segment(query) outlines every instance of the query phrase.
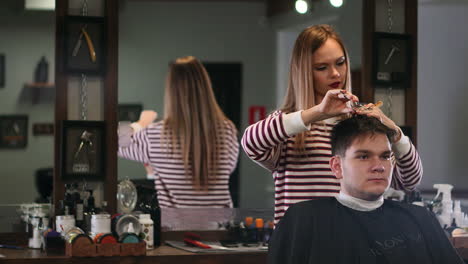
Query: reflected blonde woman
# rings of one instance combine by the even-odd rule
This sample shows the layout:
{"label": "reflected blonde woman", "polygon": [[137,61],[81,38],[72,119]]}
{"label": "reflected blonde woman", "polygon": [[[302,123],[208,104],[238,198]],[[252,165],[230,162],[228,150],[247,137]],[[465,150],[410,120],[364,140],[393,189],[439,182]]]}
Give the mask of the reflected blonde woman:
{"label": "reflected blonde woman", "polygon": [[153,123],[157,115],[154,111],[143,111],[138,122],[132,124],[134,131],[130,143],[125,146],[119,146],[119,156],[151,165],[155,176],[155,183],[161,207],[232,207],[232,202],[229,190],[229,177],[236,167],[239,148],[237,137],[237,131],[234,125],[225,115],[219,106],[215,98],[208,73],[199,60],[192,56],[177,58],[170,66],[166,81],[164,111],[164,117],[162,121]]}

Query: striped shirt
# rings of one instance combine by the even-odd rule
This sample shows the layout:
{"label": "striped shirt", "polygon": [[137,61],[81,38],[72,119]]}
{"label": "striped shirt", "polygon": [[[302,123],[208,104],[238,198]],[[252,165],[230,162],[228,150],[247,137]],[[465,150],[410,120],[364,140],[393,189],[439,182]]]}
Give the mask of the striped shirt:
{"label": "striped shirt", "polygon": [[[322,122],[311,124],[310,128],[304,126],[301,119],[303,131],[308,131],[305,141],[305,153],[301,154],[294,146],[295,140],[294,135],[301,131],[296,130],[293,134],[285,131],[292,131],[290,122],[285,122],[285,118],[297,113],[285,114],[280,111],[276,111],[263,120],[248,127],[245,131],[241,141],[243,149],[252,160],[272,172],[275,186],[275,224],[280,220],[290,205],[298,202],[316,198],[336,196],[340,189],[340,182],[334,175],[330,168],[329,163],[331,156],[331,130],[336,123],[335,119],[329,119]],[[419,155],[407,137],[402,134],[400,141],[393,144],[392,149],[396,159],[396,164],[393,174],[392,187],[396,189],[412,190],[420,182],[422,175],[422,167]],[[301,118],[299,113],[296,118]]]}
{"label": "striped shirt", "polygon": [[219,157],[216,175],[209,178],[207,191],[199,190],[195,189],[192,183],[192,179],[186,175],[182,155],[182,151],[178,143],[173,151],[172,146],[162,141],[163,122],[152,123],[146,128],[133,134],[129,146],[119,146],[118,154],[120,157],[148,164],[152,167],[155,177],[155,186],[157,191],[159,202],[161,207],[181,208],[196,207],[224,208],[232,206],[232,201],[229,190],[229,177],[236,167],[239,149],[236,129],[225,121],[220,134],[222,141],[227,143],[217,147],[219,150]]}

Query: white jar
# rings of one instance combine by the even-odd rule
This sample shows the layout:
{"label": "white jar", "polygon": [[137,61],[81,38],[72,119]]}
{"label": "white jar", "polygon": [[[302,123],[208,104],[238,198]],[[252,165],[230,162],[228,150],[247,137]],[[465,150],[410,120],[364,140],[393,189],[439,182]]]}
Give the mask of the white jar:
{"label": "white jar", "polygon": [[154,248],[154,225],[152,220],[149,214],[140,214],[139,217],[139,221],[141,225],[141,231],[140,236],[146,243],[146,249],[149,250]]}
{"label": "white jar", "polygon": [[62,236],[70,229],[74,227],[75,227],[75,219],[73,215],[59,215],[57,216],[56,217],[56,230],[57,232],[62,234]]}
{"label": "white jar", "polygon": [[91,235],[94,236],[100,233],[111,233],[111,219],[109,214],[96,214],[91,216]]}

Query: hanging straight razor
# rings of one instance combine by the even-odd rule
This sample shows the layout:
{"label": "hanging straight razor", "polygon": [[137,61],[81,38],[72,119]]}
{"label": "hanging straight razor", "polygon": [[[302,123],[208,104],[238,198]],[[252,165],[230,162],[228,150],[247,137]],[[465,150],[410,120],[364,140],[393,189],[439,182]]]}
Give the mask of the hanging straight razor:
{"label": "hanging straight razor", "polygon": [[90,56],[92,62],[96,62],[96,55],[93,43],[90,37],[85,28],[81,28],[82,34],[83,34],[85,38],[87,43]]}
{"label": "hanging straight razor", "polygon": [[80,33],[73,50],[72,52],[72,56],[75,57],[76,57],[78,52],[80,48],[82,43],[83,33]]}
{"label": "hanging straight razor", "polygon": [[91,38],[86,30],[87,25],[81,27],[81,31],[77,41],[72,52],[72,56],[76,57],[81,46],[82,45],[83,37],[83,35],[85,39],[87,44],[90,57],[90,58],[92,62],[96,62],[96,54],[94,46]]}

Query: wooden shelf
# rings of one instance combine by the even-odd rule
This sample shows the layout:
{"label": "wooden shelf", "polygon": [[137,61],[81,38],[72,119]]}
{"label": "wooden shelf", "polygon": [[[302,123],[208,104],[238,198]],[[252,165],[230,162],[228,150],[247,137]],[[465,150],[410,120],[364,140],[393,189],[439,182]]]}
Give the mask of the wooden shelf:
{"label": "wooden shelf", "polygon": [[32,92],[32,103],[34,104],[38,103],[39,97],[40,94],[42,89],[53,89],[55,88],[55,84],[53,83],[27,83],[23,86],[27,89],[32,89],[31,94]]}
{"label": "wooden shelf", "polygon": [[30,88],[55,88],[55,84],[53,83],[27,83],[26,82],[25,87]]}

